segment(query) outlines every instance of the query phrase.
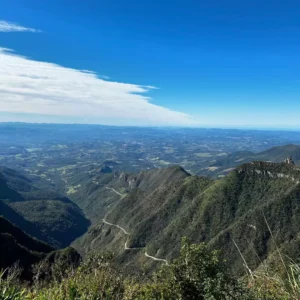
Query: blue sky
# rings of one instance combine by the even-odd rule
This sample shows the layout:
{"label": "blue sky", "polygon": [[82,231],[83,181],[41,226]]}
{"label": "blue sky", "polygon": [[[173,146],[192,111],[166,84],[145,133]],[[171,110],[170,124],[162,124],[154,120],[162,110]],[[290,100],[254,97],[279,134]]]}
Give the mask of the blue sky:
{"label": "blue sky", "polygon": [[[58,1],[0,0],[0,20],[7,23],[0,23],[0,47],[12,50],[0,50],[0,66],[5,65],[0,72],[0,104],[0,120],[97,123],[123,125],[175,125],[229,127],[261,127],[300,128],[300,33],[300,1],[230,1],[156,1],[115,1],[72,1],[62,0]],[[77,70],[88,70],[96,73],[84,73]],[[25,29],[17,28],[16,24]]]}

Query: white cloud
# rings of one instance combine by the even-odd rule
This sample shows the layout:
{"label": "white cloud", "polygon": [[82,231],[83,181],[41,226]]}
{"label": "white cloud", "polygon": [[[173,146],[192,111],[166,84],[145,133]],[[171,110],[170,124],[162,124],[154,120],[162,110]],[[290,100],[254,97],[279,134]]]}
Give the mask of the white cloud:
{"label": "white cloud", "polygon": [[4,112],[37,114],[53,116],[80,117],[86,122],[108,124],[115,123],[119,124],[146,125],[191,125],[195,123],[189,115],[153,104],[145,94],[154,87],[108,81],[98,77],[94,72],[90,72],[68,68],[51,63],[36,61],[14,54],[11,50],[0,48],[0,111]]}
{"label": "white cloud", "polygon": [[24,27],[15,23],[11,23],[3,20],[0,20],[0,32],[39,32],[41,31],[36,29],[25,27]]}

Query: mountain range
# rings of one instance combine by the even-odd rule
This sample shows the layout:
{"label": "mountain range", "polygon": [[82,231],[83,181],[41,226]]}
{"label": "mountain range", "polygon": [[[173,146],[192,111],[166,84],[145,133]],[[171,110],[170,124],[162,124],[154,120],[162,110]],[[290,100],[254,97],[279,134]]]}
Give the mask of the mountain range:
{"label": "mountain range", "polygon": [[[6,168],[0,168],[0,214],[28,234],[50,245],[47,251],[54,248],[62,248],[71,245],[84,256],[90,252],[113,252],[118,263],[131,269],[153,270],[161,263],[167,264],[178,256],[182,237],[186,236],[193,243],[206,242],[211,249],[220,249],[235,274],[243,274],[245,265],[253,270],[262,266],[265,261],[276,259],[278,249],[285,255],[291,258],[298,258],[300,246],[299,226],[300,222],[300,169],[298,165],[300,158],[300,146],[288,145],[281,147],[276,147],[261,153],[237,152],[222,158],[214,164],[224,171],[230,168],[227,175],[218,178],[192,175],[180,166],[171,166],[166,168],[145,170],[137,173],[114,172],[111,164],[105,164],[98,168],[91,168],[84,172],[66,172],[63,180],[67,186],[58,193],[50,188],[36,186],[32,180],[13,170]],[[281,163],[288,156],[293,156],[296,165]]]}
{"label": "mountain range", "polygon": [[213,249],[220,249],[234,272],[241,275],[244,270],[244,258],[251,269],[256,269],[266,260],[274,257],[278,248],[293,259],[299,255],[299,250],[300,168],[296,166],[281,163],[261,162],[262,161],[244,164],[236,168],[225,177],[217,180],[199,176],[192,176],[180,167],[175,166],[164,169],[149,170],[138,174],[113,174],[102,186],[100,182],[94,182],[91,196],[92,202],[84,205],[86,214],[89,215],[89,211],[101,207],[102,214],[95,218],[89,231],[72,244],[82,254],[100,249],[105,250],[113,250],[121,263],[128,265],[137,263],[152,268],[158,263],[167,262],[178,256],[181,238],[185,236],[195,243],[206,242]]}

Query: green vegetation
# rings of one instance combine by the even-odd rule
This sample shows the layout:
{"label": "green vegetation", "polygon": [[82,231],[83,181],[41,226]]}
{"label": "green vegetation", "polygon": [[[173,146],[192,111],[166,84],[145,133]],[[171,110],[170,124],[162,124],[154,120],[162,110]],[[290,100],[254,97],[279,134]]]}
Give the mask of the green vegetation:
{"label": "green vegetation", "polygon": [[56,247],[66,247],[74,240],[85,232],[89,225],[89,221],[83,215],[79,208],[67,198],[51,190],[41,189],[34,186],[30,180],[22,175],[18,172],[7,168],[0,168],[0,214],[13,223],[21,228],[27,233]]}
{"label": "green vegetation", "polygon": [[284,161],[288,157],[293,157],[294,162],[299,165],[300,161],[300,145],[288,144],[290,145],[279,146],[266,150],[262,152],[256,153],[248,151],[242,151],[234,152],[222,157],[217,159],[214,163],[209,166],[212,167],[216,167],[219,169],[212,170],[211,168],[208,174],[216,176],[222,174],[227,174],[231,170],[241,164],[250,162],[255,161],[265,161],[276,162],[276,163]]}
{"label": "green vegetation", "polygon": [[[127,190],[126,197],[121,197],[112,190],[106,190],[108,196],[116,197],[112,205],[106,206],[106,199],[100,186],[93,193],[94,197],[99,200],[90,204],[106,209],[105,221],[122,227],[129,234],[125,235],[118,227],[102,222],[103,216],[95,220],[93,225],[88,232],[72,244],[82,254],[96,249],[113,250],[122,265],[130,265],[135,269],[142,265],[149,272],[156,268],[158,263],[144,254],[170,261],[179,256],[181,236],[186,236],[194,243],[206,242],[210,249],[221,249],[222,257],[228,261],[230,270],[235,274],[240,275],[244,273],[243,261],[240,255],[239,250],[247,262],[249,268],[253,271],[260,267],[267,258],[271,264],[272,257],[276,257],[277,246],[284,255],[296,260],[300,254],[299,224],[300,178],[300,172],[297,166],[262,162],[257,162],[242,165],[221,180],[214,180],[204,177],[192,176],[179,167],[173,167],[160,170],[152,170],[134,175],[122,174],[112,177],[108,185],[112,187],[117,191]],[[270,229],[274,233],[275,239],[270,234]],[[125,247],[135,249],[123,251]],[[89,203],[90,197],[84,198]],[[88,217],[90,211],[86,210]],[[266,220],[270,226],[269,231]]]}
{"label": "green vegetation", "polygon": [[[52,272],[51,277],[46,280],[40,279],[36,279],[32,285],[26,286],[20,282],[16,282],[11,275],[5,280],[3,276],[0,282],[0,295],[4,295],[2,299],[40,299],[55,300],[82,299],[155,299],[234,299],[233,297],[240,299],[250,299],[251,292],[244,283],[232,277],[226,270],[226,263],[220,259],[217,251],[210,252],[204,244],[196,245],[191,245],[185,241],[182,244],[181,256],[169,266],[164,267],[150,279],[139,279],[127,277],[119,272],[111,261],[111,257],[106,255],[100,255],[87,258],[78,268],[69,269],[66,273],[63,268],[55,266],[57,272]],[[61,270],[61,275],[57,270]]]}
{"label": "green vegetation", "polygon": [[[255,272],[239,278],[234,277],[228,270],[228,263],[221,258],[219,251],[212,251],[204,244],[190,244],[184,238],[181,247],[180,256],[167,266],[163,266],[154,274],[150,277],[145,276],[131,277],[117,268],[109,254],[101,255],[102,254],[88,256],[79,266],[73,266],[62,264],[60,260],[50,266],[43,264],[36,265],[36,275],[33,282],[29,285],[19,280],[16,269],[6,270],[0,274],[0,300],[19,300],[23,299],[38,300],[104,300],[108,299],[115,300],[184,300],[188,299],[193,300],[253,300],[257,299],[272,300],[298,300],[300,295],[300,266],[292,263],[283,274],[266,272]],[[40,271],[44,269],[48,270],[47,276]]]}
{"label": "green vegetation", "polygon": [[2,269],[6,270],[15,265],[19,270],[19,274],[22,279],[32,280],[33,275],[33,271],[32,267],[38,263],[42,263],[44,267],[43,273],[48,273],[52,265],[60,263],[64,270],[65,269],[72,265],[78,265],[81,256],[72,248],[68,248],[56,251],[50,246],[27,235],[21,230],[2,217],[0,217],[0,270]]}
{"label": "green vegetation", "polygon": [[[8,225],[0,219],[0,268],[5,269],[1,281],[3,299],[119,299],[299,299],[299,268],[297,264],[300,253],[299,225],[300,221],[300,167],[277,163],[291,155],[296,163],[300,163],[300,147],[290,143],[299,143],[299,137],[293,133],[220,130],[115,128],[96,126],[76,126],[9,124],[1,125],[0,163],[15,169],[0,168],[0,214],[27,233],[20,233],[12,224]],[[18,260],[21,277],[31,283],[16,282],[14,276],[6,268],[11,266]],[[89,252],[114,251],[114,260],[109,260],[105,257],[89,258]],[[77,269],[81,258],[73,248],[53,250],[71,245],[83,255],[84,260]],[[180,241],[184,235],[194,244],[184,243],[180,249]],[[49,246],[32,238],[26,234],[47,242]],[[288,143],[289,145],[264,150],[270,147]],[[184,165],[187,171],[172,164]],[[210,178],[190,174],[210,175]],[[169,165],[174,165],[163,169],[156,168]],[[276,163],[258,162],[262,160]]]}

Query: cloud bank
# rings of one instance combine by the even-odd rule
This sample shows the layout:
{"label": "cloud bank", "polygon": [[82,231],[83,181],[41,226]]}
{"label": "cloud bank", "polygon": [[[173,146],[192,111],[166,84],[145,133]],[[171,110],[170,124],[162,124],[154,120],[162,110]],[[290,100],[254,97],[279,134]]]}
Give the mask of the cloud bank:
{"label": "cloud bank", "polygon": [[153,87],[109,81],[99,77],[93,72],[68,68],[56,64],[32,60],[15,54],[11,49],[0,48],[0,111],[14,113],[38,114],[48,116],[61,116],[67,119],[71,116],[82,118],[82,122],[87,123],[139,125],[190,125],[194,123],[189,115],[153,104],[146,95]]}
{"label": "cloud bank", "polygon": [[39,32],[41,31],[36,29],[24,27],[15,23],[11,23],[3,20],[0,20],[0,32]]}

